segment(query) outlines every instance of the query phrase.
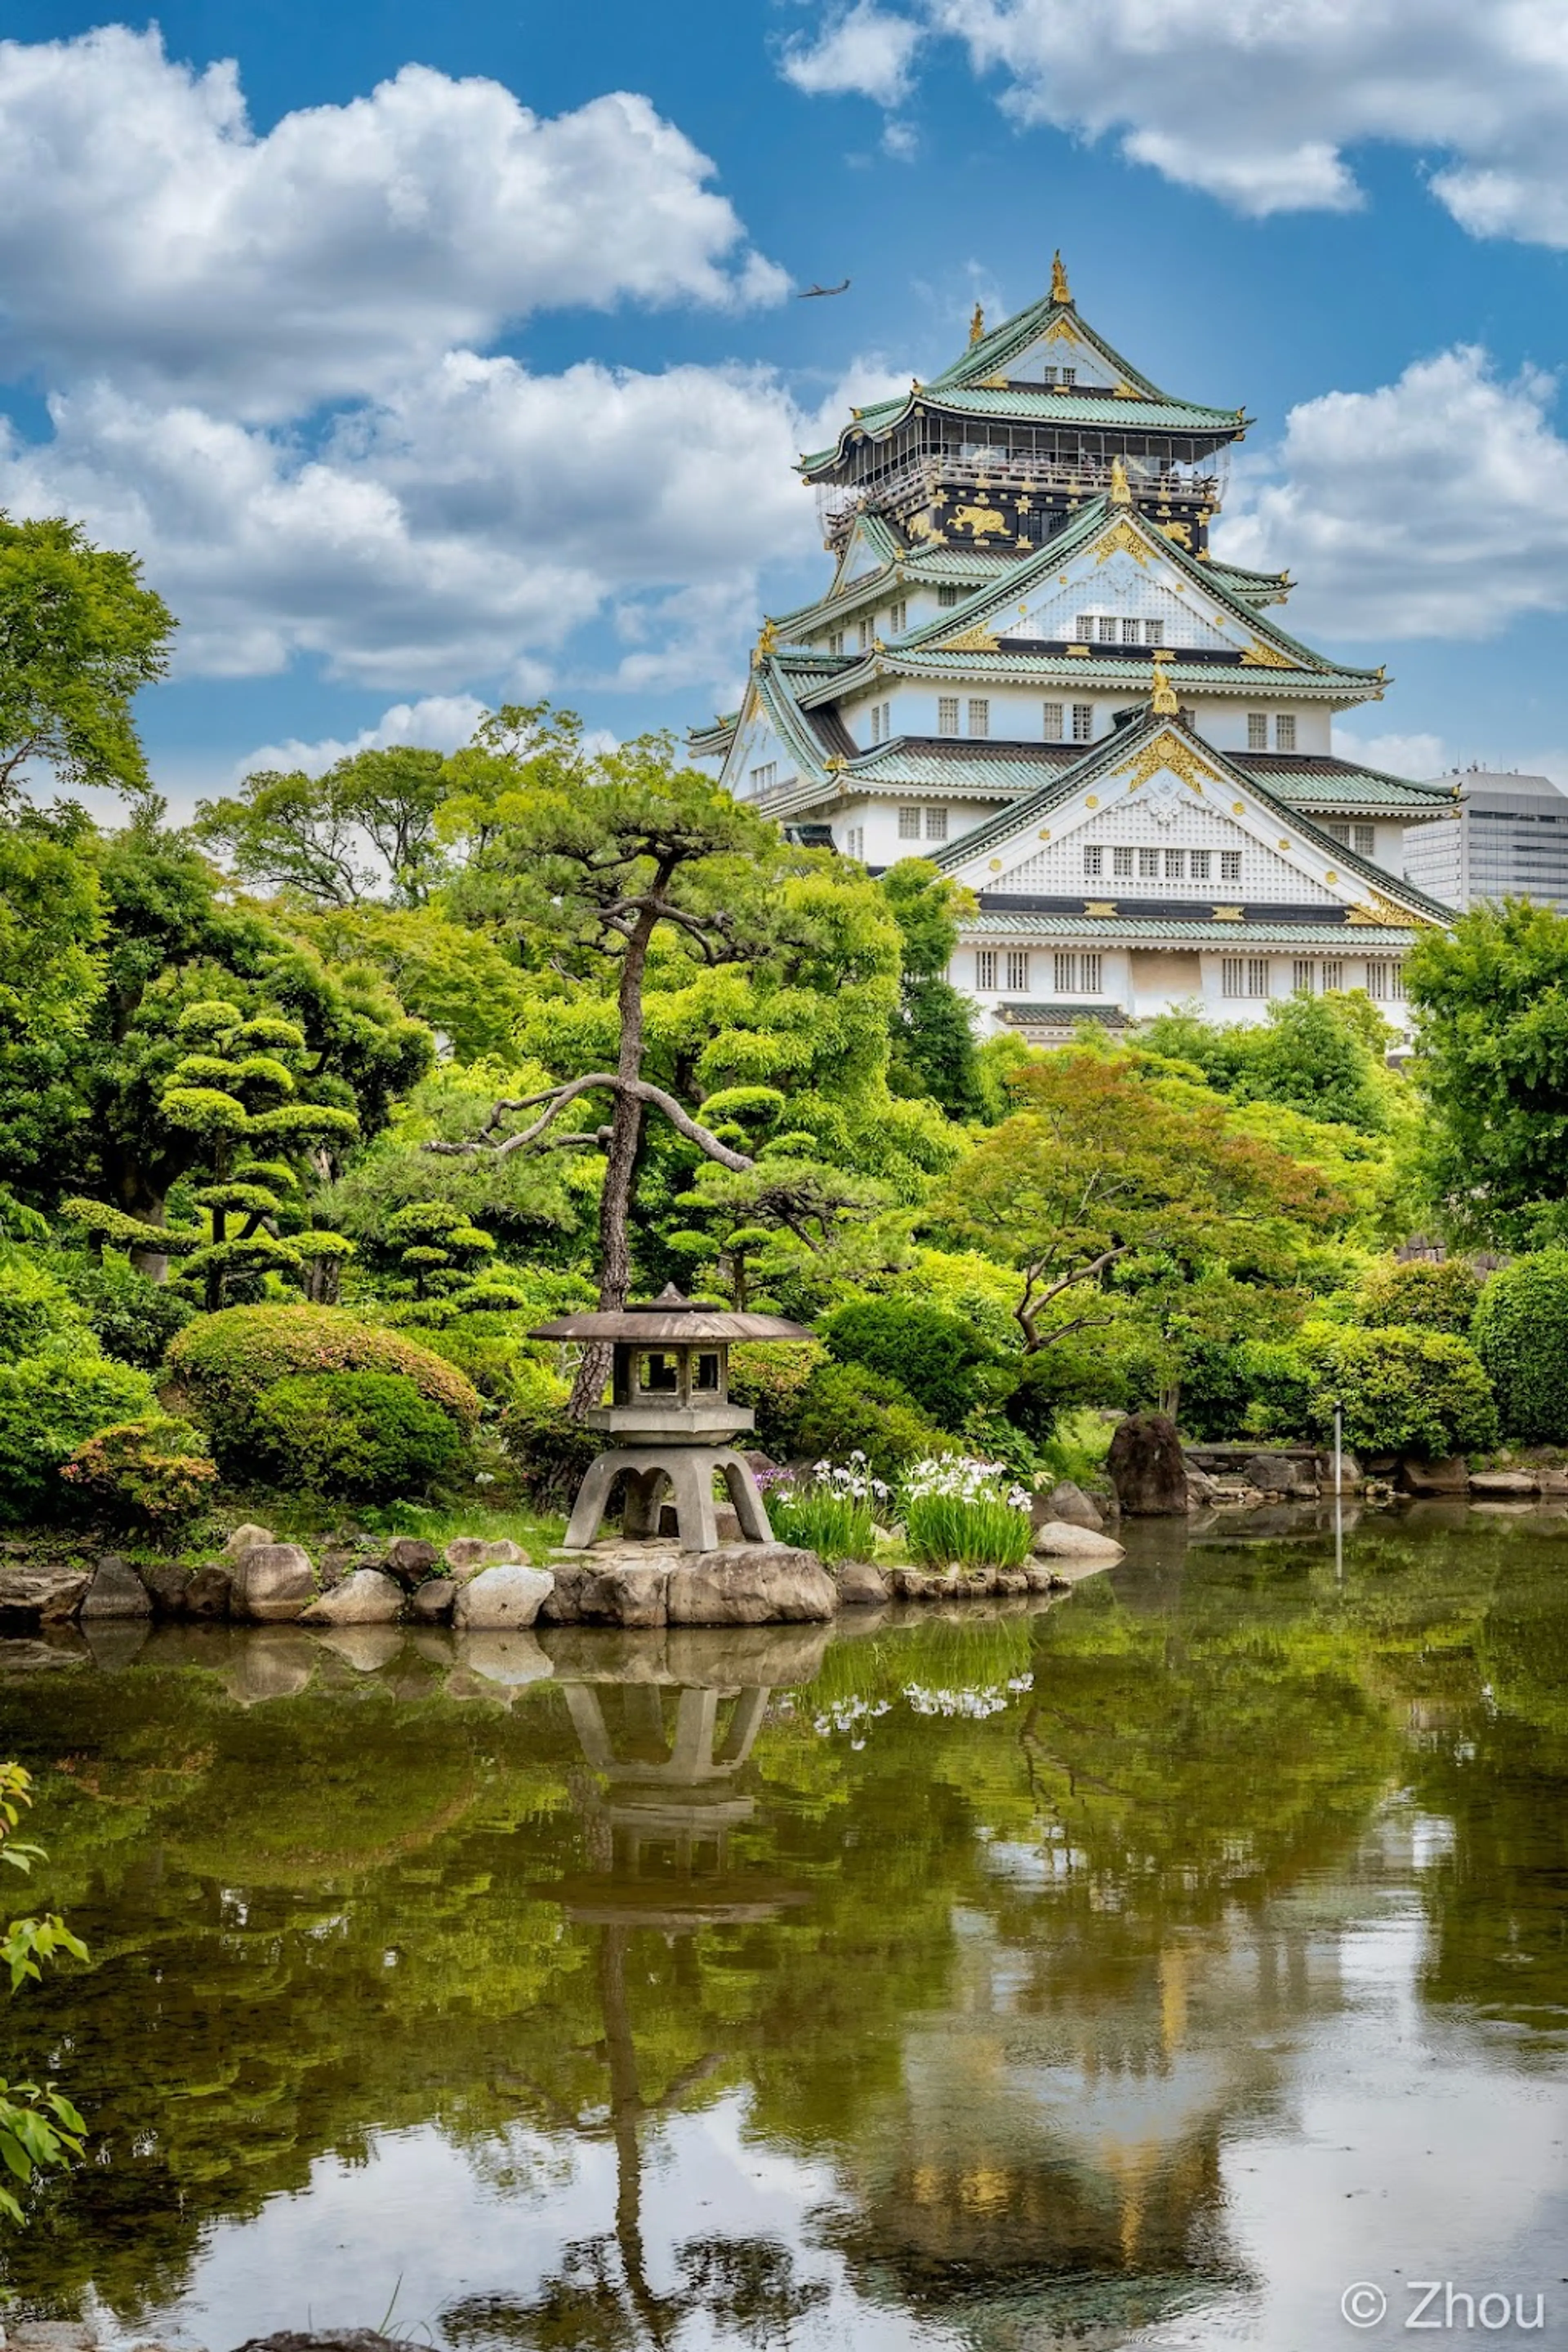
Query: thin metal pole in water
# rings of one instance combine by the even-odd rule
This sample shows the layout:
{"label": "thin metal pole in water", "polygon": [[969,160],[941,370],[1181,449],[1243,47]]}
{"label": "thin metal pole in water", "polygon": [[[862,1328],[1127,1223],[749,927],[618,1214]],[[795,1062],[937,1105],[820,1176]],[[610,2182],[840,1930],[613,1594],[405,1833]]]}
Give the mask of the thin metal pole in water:
{"label": "thin metal pole in water", "polygon": [[1334,1408],[1334,1508],[1336,1582],[1343,1583],[1342,1471],[1342,1406],[1337,1399]]}

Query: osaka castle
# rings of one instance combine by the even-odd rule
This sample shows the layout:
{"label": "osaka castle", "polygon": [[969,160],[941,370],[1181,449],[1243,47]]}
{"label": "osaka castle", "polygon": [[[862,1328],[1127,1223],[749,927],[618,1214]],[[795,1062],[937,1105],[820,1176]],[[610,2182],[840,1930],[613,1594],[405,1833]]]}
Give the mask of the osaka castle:
{"label": "osaka castle", "polygon": [[1055,1043],[1087,1015],[1114,1029],[1184,1003],[1216,1019],[1261,1019],[1270,998],[1361,988],[1404,1026],[1403,961],[1416,934],[1452,914],[1402,877],[1405,828],[1456,818],[1452,789],[1406,781],[1333,754],[1333,716],[1382,697],[1386,675],[1336,663],[1288,634],[1279,619],[1292,581],[1228,564],[1210,551],[1229,455],[1248,417],[1173,397],[1141,373],[1079,316],[1058,257],[1049,295],[990,331],[977,309],[967,350],[942,373],[899,397],[851,412],[834,446],[801,459],[835,567],[820,601],[766,621],[740,709],[690,735],[693,756],[720,761],[726,787],[791,830],[879,871],[911,855],[931,859],[974,897],[950,977],[973,999],[982,1027]]}

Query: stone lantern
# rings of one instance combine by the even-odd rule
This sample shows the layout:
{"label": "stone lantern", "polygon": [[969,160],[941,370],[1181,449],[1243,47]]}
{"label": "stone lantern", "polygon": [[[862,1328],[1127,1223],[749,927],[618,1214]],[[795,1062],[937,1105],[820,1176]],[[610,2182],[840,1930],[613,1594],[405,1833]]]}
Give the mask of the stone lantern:
{"label": "stone lantern", "polygon": [[566,1549],[584,1549],[594,1542],[617,1482],[624,1483],[623,1531],[629,1540],[655,1537],[664,1489],[668,1487],[683,1549],[705,1553],[720,1548],[712,1491],[716,1476],[724,1483],[746,1539],[771,1545],[774,1539],[751,1465],[730,1442],[755,1422],[752,1411],[729,1397],[728,1349],[738,1340],[808,1339],[809,1329],[782,1318],[716,1308],[684,1297],[670,1286],[655,1301],[562,1318],[532,1330],[531,1338],[612,1346],[611,1402],[589,1410],[587,1423],[617,1441],[593,1462],[577,1494],[563,1543]]}

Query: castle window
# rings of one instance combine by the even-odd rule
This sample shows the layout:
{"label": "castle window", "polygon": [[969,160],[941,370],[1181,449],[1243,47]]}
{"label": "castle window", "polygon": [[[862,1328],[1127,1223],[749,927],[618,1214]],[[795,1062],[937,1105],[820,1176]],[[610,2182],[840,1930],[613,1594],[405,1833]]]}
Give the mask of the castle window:
{"label": "castle window", "polygon": [[1238,881],[1242,875],[1242,854],[1238,851],[1220,851],[1221,881]]}
{"label": "castle window", "polygon": [[1247,959],[1247,993],[1249,997],[1267,998],[1270,992],[1269,963],[1266,958],[1253,957]]}
{"label": "castle window", "polygon": [[1092,640],[1095,635],[1096,624],[1095,616],[1080,614],[1076,617],[1075,635],[1078,640],[1087,643]]}
{"label": "castle window", "polygon": [[1123,619],[1121,625],[1121,644],[1128,646],[1138,646],[1141,635],[1141,625],[1136,619]]}
{"label": "castle window", "polygon": [[1093,709],[1091,705],[1075,703],[1072,707],[1072,738],[1074,741],[1086,742],[1092,740],[1093,719]]}
{"label": "castle window", "polygon": [[1103,850],[1100,845],[1088,845],[1083,849],[1083,871],[1087,877],[1100,877],[1103,872]]}
{"label": "castle window", "polygon": [[1168,849],[1163,853],[1164,878],[1168,880],[1185,880],[1186,853],[1180,849]]}
{"label": "castle window", "polygon": [[1141,879],[1159,878],[1159,852],[1152,848],[1141,848],[1138,853],[1138,869]]}
{"label": "castle window", "polygon": [[975,951],[975,986],[980,991],[994,991],[997,984],[997,951],[991,949],[982,949]]}
{"label": "castle window", "polygon": [[1112,871],[1114,876],[1121,877],[1131,877],[1133,873],[1133,850],[1130,847],[1115,847],[1112,852]]}
{"label": "castle window", "polygon": [[948,825],[949,811],[944,807],[939,808],[931,807],[925,811],[925,836],[928,841],[945,841],[948,836]]}
{"label": "castle window", "polygon": [[847,828],[845,836],[845,851],[849,857],[864,862],[865,849],[865,835],[863,826],[857,825]]}
{"label": "castle window", "polygon": [[1294,714],[1282,714],[1277,717],[1275,724],[1275,738],[1276,749],[1279,751],[1294,751],[1297,747],[1297,721]]}
{"label": "castle window", "polygon": [[1043,370],[1042,380],[1046,385],[1054,387],[1058,381],[1058,368],[1053,365],[1046,365]]}
{"label": "castle window", "polygon": [[1330,835],[1342,845],[1349,846],[1351,838],[1350,827],[1347,823],[1338,822],[1331,822],[1325,824],[1323,828]]}
{"label": "castle window", "polygon": [[938,698],[938,733],[942,736],[957,736],[959,732],[959,701],[957,697],[943,696]]}
{"label": "castle window", "polygon": [[841,656],[845,653],[845,631],[841,628],[830,631],[828,638],[828,649],[831,655]]}
{"label": "castle window", "polygon": [[937,587],[937,600],[939,607],[951,608],[958,604],[962,592],[958,585],[943,583]]}
{"label": "castle window", "polygon": [[1247,719],[1247,750],[1252,751],[1267,751],[1268,736],[1268,714],[1261,712],[1249,712]]}
{"label": "castle window", "polygon": [[752,768],[750,772],[750,784],[752,793],[761,793],[773,788],[777,779],[777,761],[770,761]]}
{"label": "castle window", "polygon": [[989,699],[983,698],[971,698],[968,702],[967,714],[968,731],[971,737],[984,738],[989,733]]}
{"label": "castle window", "polygon": [[1158,646],[1162,641],[1162,636],[1165,634],[1160,620],[1150,620],[1143,623],[1143,643],[1149,646]]}
{"label": "castle window", "polygon": [[875,632],[875,615],[871,614],[861,618],[858,625],[857,634],[858,649],[863,652],[870,648]]}
{"label": "castle window", "polygon": [[1114,615],[1100,615],[1098,624],[1098,634],[1100,641],[1105,643],[1115,644],[1119,637],[1119,623]]}
{"label": "castle window", "polygon": [[1228,999],[1266,998],[1269,995],[1269,970],[1268,958],[1254,957],[1248,958],[1226,957],[1222,959],[1222,994]]}
{"label": "castle window", "polygon": [[1053,989],[1058,995],[1092,995],[1100,992],[1102,959],[1099,953],[1089,952],[1057,951],[1053,957]]}
{"label": "castle window", "polygon": [[1063,367],[1060,372],[1060,381],[1063,387],[1070,387],[1076,384],[1077,379],[1077,373],[1076,368]]}
{"label": "castle window", "polygon": [[898,816],[898,836],[903,840],[918,840],[921,835],[921,811],[917,808],[900,808]]}
{"label": "castle window", "polygon": [[1009,950],[1005,959],[1006,986],[1009,991],[1027,992],[1029,984],[1030,956],[1028,950]]}
{"label": "castle window", "polygon": [[1353,825],[1352,833],[1352,846],[1358,854],[1370,857],[1373,856],[1375,852],[1375,828],[1372,824],[1361,823]]}
{"label": "castle window", "polygon": [[1369,961],[1367,967],[1367,994],[1375,1001],[1402,1001],[1405,995],[1402,965],[1394,961]]}
{"label": "castle window", "polygon": [[1212,852],[1205,850],[1195,850],[1190,853],[1190,870],[1192,880],[1206,882],[1210,878]]}
{"label": "castle window", "polygon": [[1311,995],[1315,992],[1318,967],[1312,960],[1296,959],[1292,966],[1292,993]]}
{"label": "castle window", "polygon": [[1343,989],[1344,983],[1342,961],[1336,959],[1324,960],[1321,969],[1321,986],[1324,992],[1337,992]]}
{"label": "castle window", "polygon": [[889,613],[889,631],[895,635],[902,634],[907,626],[907,600],[899,600],[892,604]]}

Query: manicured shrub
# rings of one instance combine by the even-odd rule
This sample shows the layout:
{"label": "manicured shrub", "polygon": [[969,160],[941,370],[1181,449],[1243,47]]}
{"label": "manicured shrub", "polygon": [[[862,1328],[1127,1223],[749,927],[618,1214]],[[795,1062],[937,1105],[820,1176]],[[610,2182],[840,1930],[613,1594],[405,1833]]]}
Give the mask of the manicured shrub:
{"label": "manicured shrub", "polygon": [[253,1468],[270,1483],[363,1502],[419,1496],[458,1468],[468,1451],[465,1432],[450,1414],[426,1398],[413,1380],[402,1374],[373,1371],[329,1371],[289,1376],[264,1390],[251,1415],[248,1451]]}
{"label": "manicured shrub", "polygon": [[901,1384],[858,1364],[820,1363],[802,1390],[788,1423],[788,1451],[811,1459],[845,1459],[858,1451],[877,1477],[894,1484],[904,1466],[924,1456],[953,1448],[953,1442],[922,1413]]}
{"label": "manicured shrub", "polygon": [[170,1370],[189,1392],[222,1467],[247,1468],[260,1399],[281,1380],[323,1373],[374,1372],[408,1379],[421,1396],[445,1414],[465,1436],[472,1433],[482,1407],[477,1391],[456,1369],[400,1334],[363,1321],[342,1309],[300,1306],[232,1307],[200,1318],[181,1333],[169,1351]]}
{"label": "manicured shrub", "polygon": [[853,1362],[899,1381],[919,1406],[941,1426],[956,1430],[982,1398],[984,1370],[993,1361],[993,1352],[968,1322],[945,1309],[903,1299],[880,1297],[848,1304],[826,1318],[819,1329],[833,1357],[841,1362]]}
{"label": "manicured shrub", "polygon": [[1344,1443],[1357,1452],[1440,1457],[1486,1449],[1497,1442],[1497,1414],[1491,1388],[1478,1355],[1467,1342],[1445,1332],[1395,1328],[1371,1330],[1324,1324],[1309,1324],[1293,1342],[1252,1345],[1246,1352],[1252,1370],[1254,1395],[1246,1422],[1261,1434],[1329,1439],[1336,1399],[1342,1408]]}
{"label": "manicured shrub", "polygon": [[1481,1296],[1473,1322],[1474,1343],[1493,1384],[1502,1430],[1511,1438],[1537,1444],[1568,1444],[1568,1249],[1557,1248],[1521,1256],[1491,1276]]}
{"label": "manicured shrub", "polygon": [[52,1343],[81,1341],[86,1334],[87,1318],[62,1282],[40,1263],[37,1253],[0,1246],[0,1362],[14,1362],[38,1353]]}
{"label": "manicured shrub", "polygon": [[175,1283],[155,1283],[133,1267],[124,1256],[110,1252],[100,1262],[80,1255],[62,1253],[52,1260],[52,1267],[80,1310],[104,1353],[153,1372],[158,1370],[171,1343],[198,1312],[188,1293]]}
{"label": "manicured shrub", "polygon": [[914,1463],[904,1475],[900,1500],[909,1549],[916,1559],[926,1565],[1016,1567],[1028,1557],[1034,1535],[1029,1493],[1014,1483],[1003,1465],[944,1455]]}
{"label": "manicured shrub", "polygon": [[102,1429],[77,1448],[59,1474],[94,1514],[135,1532],[169,1533],[199,1516],[209,1503],[217,1471],[191,1424],[162,1414]]}
{"label": "manicured shrub", "polygon": [[103,1357],[85,1340],[80,1346],[58,1345],[14,1363],[0,1363],[0,1517],[13,1521],[48,1516],[59,1507],[59,1469],[84,1441],[110,1425],[153,1415],[158,1405],[152,1383],[145,1372]]}
{"label": "manicured shrub", "polygon": [[794,1417],[802,1393],[824,1354],[816,1341],[744,1342],[731,1350],[729,1384],[731,1399],[751,1407],[755,1416],[754,1444],[773,1457],[787,1455],[794,1450]]}
{"label": "manicured shrub", "polygon": [[1359,1285],[1356,1302],[1359,1321],[1367,1328],[1400,1327],[1433,1329],[1468,1339],[1482,1285],[1472,1267],[1463,1258],[1451,1258],[1438,1264],[1424,1262],[1385,1263],[1373,1267]]}
{"label": "manicured shrub", "polygon": [[841,1466],[820,1461],[805,1475],[768,1475],[764,1499],[774,1535],[781,1541],[811,1549],[829,1564],[850,1558],[869,1559],[874,1540],[874,1526],[879,1511],[885,1511],[891,1496],[889,1486],[871,1474],[863,1455],[856,1454]]}

